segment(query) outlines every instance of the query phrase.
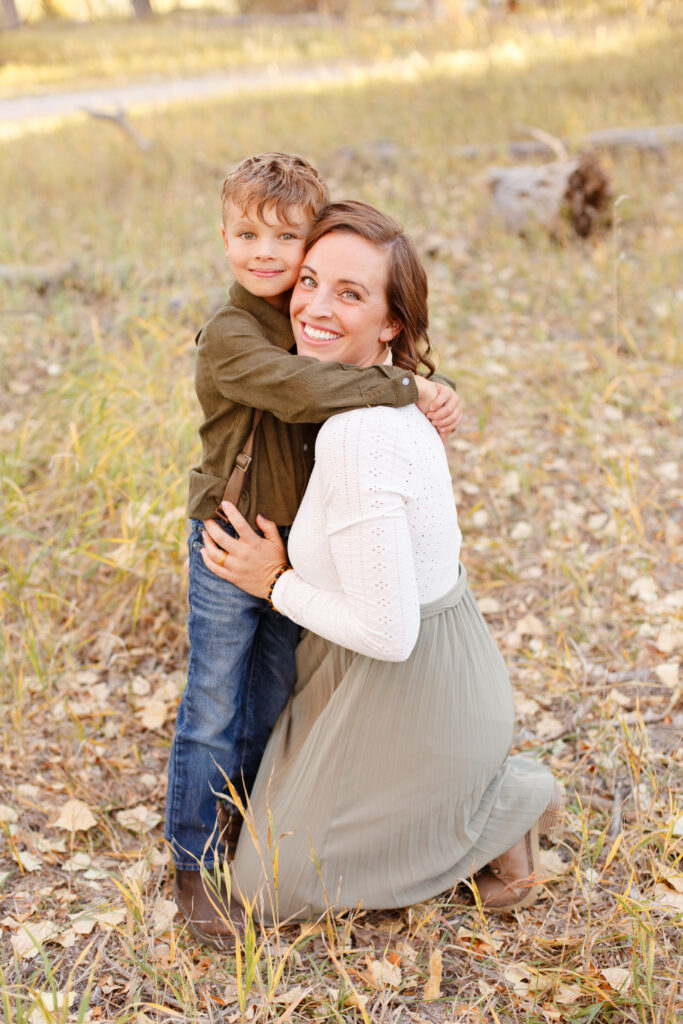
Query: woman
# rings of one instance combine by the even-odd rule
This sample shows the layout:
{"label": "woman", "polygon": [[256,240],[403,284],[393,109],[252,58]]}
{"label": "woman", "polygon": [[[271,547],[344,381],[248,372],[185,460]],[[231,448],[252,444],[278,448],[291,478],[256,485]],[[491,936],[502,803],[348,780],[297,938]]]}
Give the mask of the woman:
{"label": "woman", "polygon": [[[243,830],[233,865],[234,889],[245,902],[257,899],[264,920],[308,917],[331,908],[404,906],[432,897],[487,866],[476,883],[487,906],[505,911],[528,905],[537,895],[538,837],[561,812],[561,792],[546,769],[522,757],[508,757],[513,727],[513,701],[505,667],[472,596],[459,557],[461,541],[445,452],[434,429],[413,405],[403,409],[362,409],[332,417],[318,433],[315,468],[290,536],[291,568],[273,524],[260,520],[263,538],[254,533],[232,505],[226,509],[240,540],[229,537],[214,523],[208,524],[204,558],[209,568],[251,593],[269,598],[277,609],[307,629],[297,652],[298,685],[273,733],[251,795],[252,830]],[[290,309],[298,352],[321,359],[366,365],[390,361],[410,369],[429,362],[426,276],[410,242],[393,219],[360,202],[329,205],[313,227]]]}

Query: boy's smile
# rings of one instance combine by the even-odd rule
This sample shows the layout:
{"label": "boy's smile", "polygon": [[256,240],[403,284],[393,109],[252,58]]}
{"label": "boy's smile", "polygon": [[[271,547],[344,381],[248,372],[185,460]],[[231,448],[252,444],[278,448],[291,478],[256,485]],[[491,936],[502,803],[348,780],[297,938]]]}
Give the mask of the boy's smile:
{"label": "boy's smile", "polygon": [[288,209],[289,223],[278,213],[274,204],[267,206],[259,216],[257,204],[253,203],[245,211],[233,203],[228,203],[225,209],[222,233],[233,276],[249,292],[260,297],[282,311],[287,311],[290,291],[296,282],[303,257],[304,242],[312,222],[310,215],[299,206]]}

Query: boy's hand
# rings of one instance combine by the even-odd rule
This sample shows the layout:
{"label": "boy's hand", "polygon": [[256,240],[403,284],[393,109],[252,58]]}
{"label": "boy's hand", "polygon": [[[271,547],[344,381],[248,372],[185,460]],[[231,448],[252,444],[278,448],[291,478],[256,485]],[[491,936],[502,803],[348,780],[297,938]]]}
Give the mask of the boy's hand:
{"label": "boy's hand", "polygon": [[422,377],[416,375],[415,379],[418,390],[418,399],[417,406],[427,417],[438,432],[444,444],[451,432],[456,430],[462,418],[463,411],[460,396],[451,388]]}
{"label": "boy's hand", "polygon": [[205,565],[216,575],[234,584],[244,591],[257,597],[266,598],[276,573],[287,561],[286,552],[276,525],[258,515],[258,524],[264,535],[260,536],[252,529],[236,507],[228,502],[223,502],[222,507],[230,523],[238,534],[238,538],[228,534],[213,520],[204,522],[203,546],[201,553]]}

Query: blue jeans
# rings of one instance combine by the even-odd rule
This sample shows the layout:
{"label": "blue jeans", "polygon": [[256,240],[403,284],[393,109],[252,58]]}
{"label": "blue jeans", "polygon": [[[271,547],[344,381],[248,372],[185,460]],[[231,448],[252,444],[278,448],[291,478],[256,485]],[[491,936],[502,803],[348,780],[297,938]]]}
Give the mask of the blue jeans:
{"label": "blue jeans", "polygon": [[[300,627],[273,610],[265,599],[253,597],[207,570],[201,556],[201,521],[193,520],[189,543],[189,650],[187,683],[180,703],[169,763],[165,833],[177,868],[197,870],[201,860],[209,869],[221,856],[216,833],[216,794],[226,789],[224,772],[241,795],[251,789],[269,736],[295,684],[295,653]],[[285,542],[290,528],[280,529]]]}

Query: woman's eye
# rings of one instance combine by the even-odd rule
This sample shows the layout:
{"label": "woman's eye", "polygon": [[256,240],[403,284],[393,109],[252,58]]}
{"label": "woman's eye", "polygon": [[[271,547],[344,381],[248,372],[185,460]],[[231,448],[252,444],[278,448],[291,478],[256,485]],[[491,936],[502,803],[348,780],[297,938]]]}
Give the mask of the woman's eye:
{"label": "woman's eye", "polygon": [[342,298],[349,300],[356,301],[360,299],[359,293],[349,289],[347,289],[342,292]]}
{"label": "woman's eye", "polygon": [[316,286],[315,280],[309,276],[305,275],[300,278],[299,284],[304,287],[311,288]]}

